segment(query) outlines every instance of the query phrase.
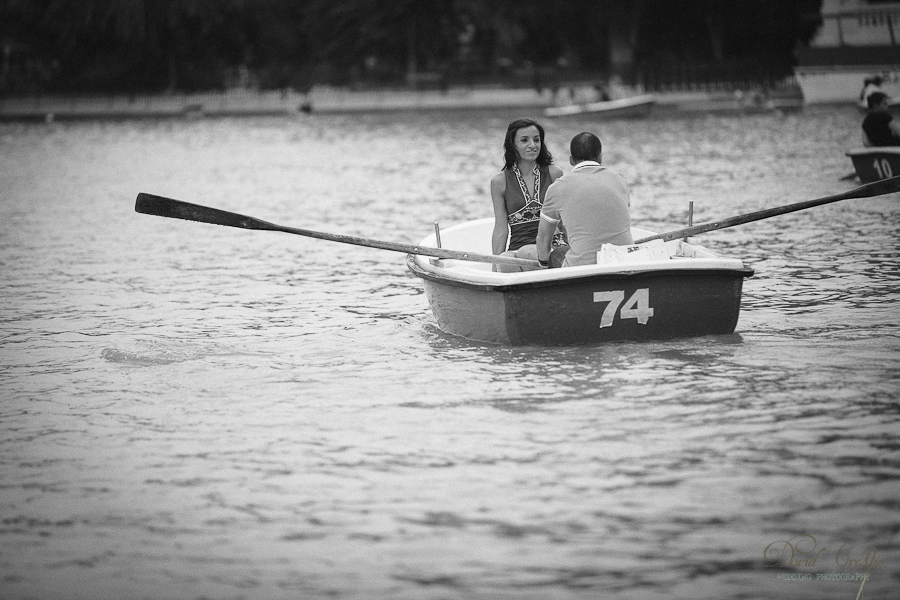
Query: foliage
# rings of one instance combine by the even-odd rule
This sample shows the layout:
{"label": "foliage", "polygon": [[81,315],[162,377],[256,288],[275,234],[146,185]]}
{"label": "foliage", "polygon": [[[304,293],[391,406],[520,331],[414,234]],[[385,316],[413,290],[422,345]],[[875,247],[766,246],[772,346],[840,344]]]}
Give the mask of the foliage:
{"label": "foliage", "polygon": [[621,68],[615,50],[626,46],[627,69],[670,62],[722,62],[737,58],[789,70],[794,45],[811,37],[816,24],[802,19],[804,14],[817,12],[821,0],[595,0],[587,3],[582,0],[399,0],[0,0],[0,47],[3,51],[0,92],[107,91],[129,92],[216,89],[239,86],[306,89],[316,82],[349,85],[403,85],[427,82],[495,80],[517,73],[584,71],[607,74]]}

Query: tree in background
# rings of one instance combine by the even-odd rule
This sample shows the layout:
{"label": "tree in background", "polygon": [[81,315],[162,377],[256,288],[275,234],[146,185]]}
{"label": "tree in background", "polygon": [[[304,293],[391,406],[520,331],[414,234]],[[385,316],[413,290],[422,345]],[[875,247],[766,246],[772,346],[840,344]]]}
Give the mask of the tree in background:
{"label": "tree in background", "polygon": [[240,35],[236,41],[225,33],[239,31],[240,0],[7,0],[0,15],[11,19],[17,29],[0,31],[4,45],[15,44],[26,57],[25,63],[40,63],[52,76],[46,86],[48,90],[100,91],[130,91],[221,88],[223,68],[242,54]]}
{"label": "tree in background", "polygon": [[763,67],[777,76],[789,75],[794,44],[811,38],[816,23],[802,17],[818,11],[821,0],[592,0],[303,0],[0,0],[0,48],[3,52],[0,93],[69,92],[149,92],[247,87],[308,89],[312,84],[399,86],[498,83],[518,85],[617,74],[629,78],[676,71],[686,65],[739,65],[751,76],[761,76]]}
{"label": "tree in background", "polygon": [[422,73],[443,72],[456,56],[461,19],[459,3],[446,0],[346,0],[340,3],[329,0],[306,0],[303,15],[303,28],[309,40],[313,40],[310,58],[315,66],[317,80],[343,84],[357,84],[365,82],[383,84],[403,82],[414,84]]}
{"label": "tree in background", "polygon": [[818,28],[821,0],[794,0],[790,3],[779,0],[700,0],[693,2],[672,2],[668,0],[644,0],[644,10],[640,17],[639,34],[635,48],[634,74],[672,79],[682,69],[705,70],[709,79],[736,78],[761,79],[789,76],[795,60],[793,50],[798,43],[807,43]]}

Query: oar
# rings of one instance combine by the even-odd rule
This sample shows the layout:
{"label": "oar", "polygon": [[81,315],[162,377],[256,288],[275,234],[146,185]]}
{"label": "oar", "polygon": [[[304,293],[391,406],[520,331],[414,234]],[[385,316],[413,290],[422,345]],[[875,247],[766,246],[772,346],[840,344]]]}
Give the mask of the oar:
{"label": "oar", "polygon": [[900,175],[890,178],[863,185],[848,191],[825,197],[735,216],[719,221],[704,223],[635,240],[634,244],[638,244],[657,239],[667,241],[734,226],[812,207],[848,199],[871,197],[900,191]]}
{"label": "oar", "polygon": [[138,193],[134,210],[139,213],[246,229],[276,231],[331,241],[407,253],[450,259],[523,266],[540,266],[537,261],[512,257],[482,254],[423,246],[418,246],[351,236],[327,233],[282,226],[244,215],[145,193]]}

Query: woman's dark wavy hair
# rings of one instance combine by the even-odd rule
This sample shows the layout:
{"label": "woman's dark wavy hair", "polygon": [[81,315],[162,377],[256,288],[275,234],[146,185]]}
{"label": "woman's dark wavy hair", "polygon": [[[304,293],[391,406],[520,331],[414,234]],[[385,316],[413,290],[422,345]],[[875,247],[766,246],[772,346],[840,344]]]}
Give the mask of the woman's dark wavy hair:
{"label": "woman's dark wavy hair", "polygon": [[514,163],[520,158],[515,147],[514,138],[518,130],[532,126],[536,127],[539,133],[541,144],[541,148],[535,163],[542,167],[546,167],[553,163],[552,155],[547,148],[545,141],[545,132],[543,127],[533,119],[524,118],[515,120],[509,124],[504,141],[504,157],[505,163],[503,170],[511,169]]}

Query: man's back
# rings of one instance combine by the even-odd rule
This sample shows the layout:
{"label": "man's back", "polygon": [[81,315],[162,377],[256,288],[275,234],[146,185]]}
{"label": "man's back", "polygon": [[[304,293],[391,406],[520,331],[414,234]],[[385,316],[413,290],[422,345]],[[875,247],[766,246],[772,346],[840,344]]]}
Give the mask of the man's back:
{"label": "man's back", "polygon": [[629,196],[627,186],[620,176],[592,161],[587,161],[578,164],[571,172],[564,175],[552,184],[547,192],[542,213],[554,220],[561,220],[566,231],[570,247],[563,266],[576,266],[596,263],[596,253],[604,243],[627,245],[634,243],[630,231]]}

